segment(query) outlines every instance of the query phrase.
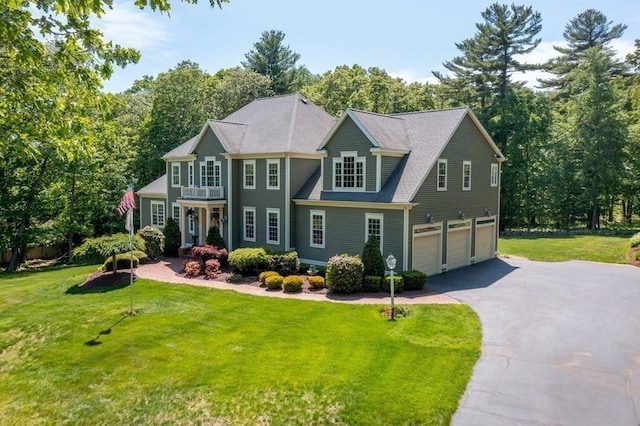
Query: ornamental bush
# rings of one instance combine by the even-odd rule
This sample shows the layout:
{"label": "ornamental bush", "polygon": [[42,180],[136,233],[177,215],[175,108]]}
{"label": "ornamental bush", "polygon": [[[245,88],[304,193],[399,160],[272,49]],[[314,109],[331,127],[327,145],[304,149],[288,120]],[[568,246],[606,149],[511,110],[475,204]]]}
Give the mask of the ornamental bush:
{"label": "ornamental bush", "polygon": [[211,259],[215,259],[219,261],[221,266],[227,264],[228,254],[226,248],[221,248],[213,246],[208,244],[204,244],[203,246],[196,246],[192,247],[191,251],[191,255],[196,258],[200,260],[202,264]]}
{"label": "ornamental bush", "polygon": [[362,290],[366,292],[376,292],[380,291],[381,286],[382,276],[365,275],[363,281],[363,286]]}
{"label": "ornamental bush", "polygon": [[317,275],[313,276],[309,276],[307,280],[308,280],[309,286],[313,289],[321,289],[325,287],[325,281],[324,277]]}
{"label": "ornamental bush", "polygon": [[301,291],[304,282],[302,277],[298,275],[290,275],[285,277],[283,281],[283,286],[284,292],[293,293]]}
{"label": "ornamental bush", "polygon": [[164,235],[165,239],[164,246],[164,255],[171,257],[177,257],[179,254],[179,250],[181,243],[181,234],[178,223],[172,218],[170,216],[166,221],[164,229]]}
{"label": "ornamental bush", "polygon": [[[79,246],[74,249],[74,257],[79,261],[99,261],[105,258],[105,257],[128,252],[130,250],[129,241],[129,234],[123,233],[93,238],[88,238]],[[145,252],[145,241],[139,236],[134,234],[133,249]]]}
{"label": "ornamental bush", "polygon": [[280,275],[278,272],[274,271],[263,271],[265,272],[261,272],[258,277],[259,281],[263,284],[267,284],[265,282],[266,278],[270,277],[271,276]]}
{"label": "ornamental bush", "polygon": [[205,262],[205,268],[204,272],[206,280],[207,279],[212,279],[217,277],[220,273],[220,262],[216,259],[210,259]]}
{"label": "ornamental bush", "polygon": [[[394,274],[394,293],[402,293],[404,287],[403,283],[403,279],[402,275],[398,274]],[[382,286],[384,291],[390,293],[391,278],[390,275],[385,277],[383,281],[383,285]]]}
{"label": "ornamental bush", "polygon": [[422,290],[425,284],[427,279],[427,275],[421,271],[415,270],[401,272],[403,283],[403,288],[406,290]]}
{"label": "ornamental bush", "polygon": [[209,245],[214,246],[221,248],[226,248],[226,244],[222,236],[221,236],[219,228],[217,226],[213,226],[209,228],[206,239],[206,243]]}
{"label": "ornamental bush", "polygon": [[640,232],[637,233],[631,237],[630,241],[631,247],[636,247],[640,246]]}
{"label": "ornamental bush", "polygon": [[257,271],[265,269],[266,259],[267,254],[264,248],[240,248],[232,251],[228,256],[228,262],[235,272],[245,275],[249,275],[256,274]]}
{"label": "ornamental bush", "polygon": [[164,234],[157,228],[150,226],[146,226],[140,230],[136,233],[145,241],[146,252],[150,258],[155,259],[163,253],[164,247]]}
{"label": "ornamental bush", "polygon": [[202,270],[200,262],[196,260],[188,260],[184,262],[183,267],[185,274],[186,277],[196,277],[202,274]]}
{"label": "ornamental bush", "polygon": [[377,276],[381,277],[384,276],[385,270],[385,264],[380,249],[378,239],[374,234],[370,234],[364,246],[362,256],[362,261],[364,265],[364,272],[365,276]]}
{"label": "ornamental bush", "polygon": [[297,273],[300,267],[300,262],[296,251],[289,251],[291,252],[267,254],[266,259],[266,265],[268,269],[278,272],[280,275],[285,276],[291,275]]}
{"label": "ornamental bush", "polygon": [[278,275],[274,275],[267,277],[265,280],[266,287],[271,290],[281,289],[283,284],[284,279],[282,276]]}
{"label": "ornamental bush", "polygon": [[326,277],[325,275],[326,284],[330,292],[341,293],[353,293],[357,292],[361,289],[364,266],[359,256],[355,255],[342,254],[330,258],[326,267]]}
{"label": "ornamental bush", "polygon": [[[130,269],[131,265],[131,253],[122,253],[117,255],[116,256],[116,270],[121,269]],[[102,268],[103,271],[113,271],[113,257],[111,256],[104,261]],[[134,256],[133,259],[133,267],[137,268],[139,264],[139,259]]]}

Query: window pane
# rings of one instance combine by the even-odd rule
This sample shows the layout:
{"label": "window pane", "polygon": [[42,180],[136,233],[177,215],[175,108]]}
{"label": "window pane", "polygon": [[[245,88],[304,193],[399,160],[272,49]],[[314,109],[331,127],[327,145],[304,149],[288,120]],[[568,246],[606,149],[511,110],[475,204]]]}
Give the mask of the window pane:
{"label": "window pane", "polygon": [[312,244],[316,245],[320,245],[324,244],[323,220],[323,215],[312,215]]}

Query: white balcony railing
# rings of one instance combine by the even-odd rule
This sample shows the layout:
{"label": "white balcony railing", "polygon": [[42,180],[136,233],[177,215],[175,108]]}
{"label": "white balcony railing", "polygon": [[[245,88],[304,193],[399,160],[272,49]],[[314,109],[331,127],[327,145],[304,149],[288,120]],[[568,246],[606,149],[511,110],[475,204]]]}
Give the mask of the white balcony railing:
{"label": "white balcony railing", "polygon": [[224,199],[224,187],[181,187],[181,198],[186,199]]}

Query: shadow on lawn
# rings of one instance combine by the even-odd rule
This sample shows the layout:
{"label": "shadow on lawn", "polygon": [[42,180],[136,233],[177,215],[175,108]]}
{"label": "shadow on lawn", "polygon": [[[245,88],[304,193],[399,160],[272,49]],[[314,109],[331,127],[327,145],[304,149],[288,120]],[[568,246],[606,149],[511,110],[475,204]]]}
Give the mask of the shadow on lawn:
{"label": "shadow on lawn", "polygon": [[104,293],[124,288],[130,285],[130,272],[127,270],[126,272],[120,271],[116,273],[108,272],[98,272],[91,275],[87,278],[83,284],[72,286],[65,291],[66,294],[79,294]]}
{"label": "shadow on lawn", "polygon": [[113,324],[107,328],[98,332],[98,334],[92,339],[84,343],[85,345],[90,346],[96,346],[102,344],[102,343],[103,342],[99,341],[100,337],[106,335],[110,335],[112,331],[112,329],[120,323],[126,318],[130,316],[129,314],[125,314],[125,315]]}

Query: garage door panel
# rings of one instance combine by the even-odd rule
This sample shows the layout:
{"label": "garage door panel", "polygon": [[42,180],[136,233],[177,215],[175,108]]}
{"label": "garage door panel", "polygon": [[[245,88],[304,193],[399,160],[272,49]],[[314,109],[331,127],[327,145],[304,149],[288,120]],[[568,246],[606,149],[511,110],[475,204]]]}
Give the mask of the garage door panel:
{"label": "garage door panel", "polygon": [[413,258],[412,267],[429,275],[433,275],[440,272],[440,234],[436,234],[432,235],[414,237],[413,250]]}
{"label": "garage door panel", "polygon": [[470,235],[470,229],[465,229],[461,230],[458,229],[454,230],[450,230],[447,235],[447,270],[451,270],[457,268],[468,265],[469,261]]}
{"label": "garage door panel", "polygon": [[477,228],[476,229],[475,259],[477,263],[494,257],[494,242],[495,226],[486,226]]}

